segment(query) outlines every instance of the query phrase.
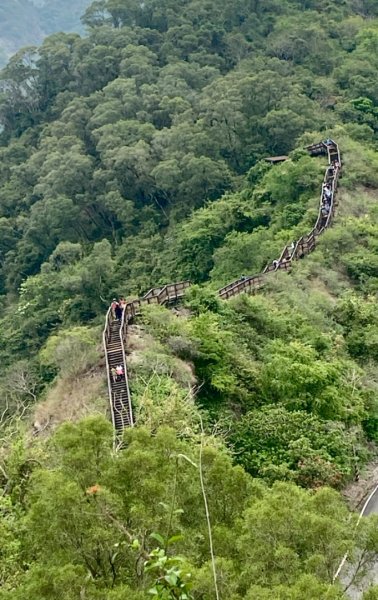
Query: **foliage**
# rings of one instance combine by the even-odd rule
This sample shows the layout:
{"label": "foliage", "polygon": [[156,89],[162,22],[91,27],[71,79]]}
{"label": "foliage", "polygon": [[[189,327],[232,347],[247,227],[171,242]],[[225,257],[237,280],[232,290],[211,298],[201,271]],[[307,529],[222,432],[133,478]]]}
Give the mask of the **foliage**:
{"label": "foliage", "polygon": [[[23,496],[9,495],[9,488],[4,488],[3,501],[1,570],[2,582],[1,599],[22,598],[54,600],[59,597],[70,600],[83,593],[97,600],[129,598],[145,600],[149,597],[190,599],[210,598],[215,594],[211,577],[206,521],[198,469],[199,451],[197,442],[178,440],[174,430],[160,427],[153,436],[141,427],[127,432],[125,450],[113,453],[111,426],[105,419],[92,417],[76,425],[64,424],[50,440],[41,443],[39,461],[33,461],[30,447],[21,455],[13,453],[3,465],[4,471],[11,473],[10,465],[30,464],[29,473],[20,470]],[[312,494],[291,484],[276,483],[271,489],[253,480],[240,467],[234,466],[224,448],[214,448],[210,438],[203,438],[202,469],[212,526],[217,575],[222,596],[238,600],[242,598],[300,597],[299,592],[307,584],[314,598],[327,587],[331,598],[344,598],[338,586],[332,584],[332,574],[346,549],[356,553],[376,547],[375,525],[366,518],[361,535],[354,531],[354,521],[338,494],[327,487]]]}
{"label": "foliage", "polygon": [[286,478],[305,486],[316,487],[325,483],[338,487],[344,475],[349,472],[353,461],[352,434],[348,435],[340,424],[320,420],[314,415],[309,415],[302,411],[289,411],[282,406],[266,406],[261,410],[251,411],[234,425],[231,441],[239,461],[251,474],[271,480]]}
{"label": "foliage", "polygon": [[194,597],[190,595],[190,574],[185,575],[182,571],[180,557],[168,557],[164,549],[156,548],[150,552],[148,561],[146,561],[144,568],[147,573],[155,574],[157,578],[155,585],[147,591],[154,598],[161,600],[168,600],[172,599],[183,600],[190,600]]}
{"label": "foliage", "polygon": [[93,330],[83,327],[76,327],[71,329],[67,329],[61,332],[57,335],[50,336],[45,346],[40,353],[40,360],[42,365],[52,366],[58,368],[62,377],[73,377],[83,375],[98,359],[96,340]]}
{"label": "foliage", "polygon": [[[377,376],[377,208],[378,15],[375,1],[283,0],[163,1],[99,0],[87,7],[83,16],[86,37],[72,32],[81,2],[3,3],[0,33],[22,7],[18,32],[24,43],[34,43],[63,23],[67,32],[48,36],[38,48],[29,45],[16,53],[2,71],[0,85],[0,396],[4,447],[1,454],[2,515],[1,598],[121,600],[183,594],[198,600],[214,597],[212,564],[199,475],[199,439],[205,442],[201,458],[213,533],[218,583],[222,598],[343,598],[343,591],[331,581],[340,557],[349,549],[355,563],[362,548],[370,561],[376,538],[354,524],[337,493],[323,486],[341,487],[369,457],[378,438]],[[18,439],[20,423],[56,376],[58,391],[98,365],[99,327],[112,296],[135,297],[153,286],[190,278],[193,286],[180,310],[149,306],[142,315],[138,345],[129,331],[128,365],[135,412],[142,427],[127,433],[123,452],[113,454],[111,425],[100,418],[62,426],[49,440]],[[309,157],[303,147],[330,135],[341,144],[343,167],[336,224],[318,240],[316,250],[287,273],[275,273],[259,296],[220,301],[216,289],[244,275],[254,275],[279,254],[283,246],[311,230],[316,218],[325,159]],[[272,154],[289,155],[284,163],[272,166],[263,159]],[[26,36],[25,25],[38,36],[36,41]],[[178,535],[172,546],[161,542]],[[188,592],[186,574],[192,574]]]}

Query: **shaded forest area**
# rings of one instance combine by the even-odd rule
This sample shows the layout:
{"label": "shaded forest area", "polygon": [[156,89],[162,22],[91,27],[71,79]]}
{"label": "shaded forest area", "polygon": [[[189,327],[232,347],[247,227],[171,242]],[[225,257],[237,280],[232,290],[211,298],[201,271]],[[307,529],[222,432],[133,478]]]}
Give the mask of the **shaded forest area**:
{"label": "shaded forest area", "polygon": [[[333,582],[333,574],[347,549],[360,577],[377,552],[377,523],[368,518],[357,528],[338,491],[375,455],[378,438],[378,327],[377,323],[378,165],[378,8],[374,0],[217,0],[154,1],[103,0],[88,6],[83,18],[89,36],[56,32],[38,48],[28,47],[12,57],[0,77],[0,390],[2,443],[0,469],[3,550],[0,555],[0,599],[157,599],[208,600],[215,598],[214,568],[222,600],[327,600],[346,598],[342,585]],[[195,284],[177,312],[150,306],[130,331],[129,360],[130,380],[138,429],[128,432],[126,450],[112,454],[112,429],[106,419],[106,390],[99,346],[105,310],[114,294],[133,297],[158,284],[188,278]],[[315,223],[325,160],[309,157],[302,147],[330,136],[338,142],[344,157],[336,225],[323,235],[315,252],[295,265],[290,275],[279,273],[259,295],[221,302],[214,290],[239,276],[256,273],[277,256],[284,245],[310,230]],[[272,168],[263,157],[288,153],[289,160]],[[209,529],[213,533],[214,564],[209,549]],[[378,598],[374,588],[365,593],[365,600]],[[204,489],[212,522],[208,528]]]}

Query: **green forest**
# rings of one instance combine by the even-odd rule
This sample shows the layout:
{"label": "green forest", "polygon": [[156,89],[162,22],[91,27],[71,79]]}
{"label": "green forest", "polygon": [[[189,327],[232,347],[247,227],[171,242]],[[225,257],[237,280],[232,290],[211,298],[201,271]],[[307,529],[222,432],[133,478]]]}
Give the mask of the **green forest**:
{"label": "green forest", "polygon": [[[0,600],[346,600],[348,582],[334,577],[342,557],[348,552],[348,578],[358,586],[378,555],[378,516],[358,519],[343,497],[344,488],[377,457],[378,429],[378,82],[378,6],[375,0],[128,0],[96,0],[81,17],[88,35],[57,32],[38,46],[19,50],[0,73],[0,534]],[[114,452],[102,339],[105,315],[113,296],[134,299],[155,286],[182,280],[193,283],[183,302],[174,307],[148,306],[128,330],[128,367],[136,427],[126,431],[121,451]],[[258,273],[290,243],[309,231],[316,221],[326,158],[309,156],[304,147],[329,137],[338,142],[343,163],[335,224],[322,235],[313,254],[294,264],[291,273],[275,273],[259,294],[221,301],[216,290],[239,277]],[[363,600],[378,600],[378,586],[364,590]],[[271,166],[265,157],[287,154],[287,161]]]}

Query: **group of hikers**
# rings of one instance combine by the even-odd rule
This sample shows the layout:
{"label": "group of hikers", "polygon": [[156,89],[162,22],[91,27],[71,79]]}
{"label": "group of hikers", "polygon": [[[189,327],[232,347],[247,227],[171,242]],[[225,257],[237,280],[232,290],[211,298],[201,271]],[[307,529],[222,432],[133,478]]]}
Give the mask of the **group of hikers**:
{"label": "group of hikers", "polygon": [[123,312],[127,303],[125,299],[122,297],[118,300],[114,297],[111,304],[111,308],[113,319],[116,320],[121,320],[122,318]]}
{"label": "group of hikers", "polygon": [[112,367],[111,369],[111,373],[113,381],[113,383],[115,383],[123,380],[125,376],[124,368],[123,365],[117,365],[116,367]]}
{"label": "group of hikers", "polygon": [[280,264],[284,264],[290,261],[291,258],[294,252],[296,246],[296,242],[294,240],[291,244],[286,247],[286,251],[283,257],[279,260],[273,260],[273,266],[276,271],[279,268]]}
{"label": "group of hikers", "polygon": [[336,160],[328,167],[326,175],[326,180],[323,184],[322,192],[321,211],[321,215],[323,218],[327,218],[331,210],[333,196],[332,181],[334,180],[335,174],[340,167],[340,163]]}
{"label": "group of hikers", "polygon": [[323,185],[322,192],[321,213],[322,217],[327,217],[330,211],[331,207],[332,197],[333,193],[332,191],[332,187],[330,183],[324,183]]}
{"label": "group of hikers", "polygon": [[[332,186],[332,181],[335,175],[335,171],[339,165],[338,165],[337,161],[333,161],[331,165],[328,168],[326,174],[326,179],[323,185],[322,189],[321,212],[321,216],[326,219],[330,213],[332,202],[333,193]],[[323,142],[327,146],[335,144],[332,139],[329,138]]]}
{"label": "group of hikers", "polygon": [[[338,169],[340,168],[340,163],[335,159],[328,168],[326,174],[325,182],[323,183],[322,192],[322,197],[320,211],[322,218],[326,220],[331,211],[333,196],[333,188],[332,184]],[[296,243],[292,242],[287,248],[283,257],[279,260],[274,260],[272,264],[276,271],[282,265],[280,264],[289,262],[295,249]],[[334,145],[334,141],[329,138],[322,143],[327,146]]]}
{"label": "group of hikers", "polygon": [[[123,313],[127,303],[125,299],[122,297],[118,300],[114,297],[111,304],[111,311],[113,319],[117,321],[121,321]],[[120,364],[111,368],[111,374],[113,382],[114,383],[124,380],[125,376],[124,366]]]}

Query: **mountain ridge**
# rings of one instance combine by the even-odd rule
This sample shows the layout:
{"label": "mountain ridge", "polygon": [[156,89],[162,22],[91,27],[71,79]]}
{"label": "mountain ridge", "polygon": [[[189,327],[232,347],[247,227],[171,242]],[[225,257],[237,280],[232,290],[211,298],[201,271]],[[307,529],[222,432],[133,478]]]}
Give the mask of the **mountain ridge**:
{"label": "mountain ridge", "polygon": [[[47,37],[37,49],[21,49],[2,71],[0,114],[0,506],[0,600],[125,600],[170,599],[210,600],[218,596],[226,600],[347,600],[346,589],[332,578],[346,550],[358,572],[362,555],[368,567],[378,552],[376,522],[350,514],[339,492],[361,472],[376,452],[378,440],[378,210],[378,85],[378,8],[371,0],[100,0],[85,11],[86,36],[60,32]],[[115,296],[131,304],[146,289],[148,298],[164,293],[163,282],[191,280],[179,311],[153,303],[145,306],[127,337],[128,377],[137,426],[125,429],[121,451],[115,453],[101,341],[104,314]],[[245,275],[287,264],[287,250],[301,253],[319,216],[319,195],[327,162],[322,156],[312,158],[305,149],[316,140],[334,138],[342,150],[343,174],[336,217],[306,259],[295,261],[290,274],[275,272],[257,294],[240,294],[224,303],[217,292],[235,292],[253,280]],[[264,159],[277,153],[289,160],[273,166]],[[375,589],[366,591],[364,600],[378,597]],[[122,356],[115,342],[115,362]]]}

